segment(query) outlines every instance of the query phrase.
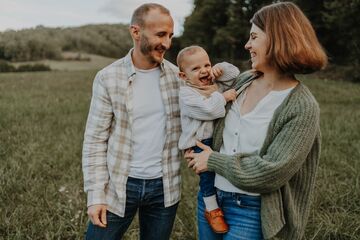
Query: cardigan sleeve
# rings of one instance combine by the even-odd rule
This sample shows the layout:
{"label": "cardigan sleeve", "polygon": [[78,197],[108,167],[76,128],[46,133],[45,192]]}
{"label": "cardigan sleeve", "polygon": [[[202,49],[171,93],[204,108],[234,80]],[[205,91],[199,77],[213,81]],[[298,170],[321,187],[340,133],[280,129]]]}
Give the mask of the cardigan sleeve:
{"label": "cardigan sleeve", "polygon": [[263,155],[239,153],[232,156],[214,152],[210,156],[208,160],[208,169],[217,173],[224,177],[237,187],[247,191],[262,193],[271,192],[281,187],[289,181],[301,167],[308,155],[314,143],[316,137],[319,132],[319,109],[316,102],[306,106],[297,106],[284,110],[288,112],[279,125],[274,125],[273,128],[280,128],[279,132],[271,138],[270,142],[263,143],[268,146]]}

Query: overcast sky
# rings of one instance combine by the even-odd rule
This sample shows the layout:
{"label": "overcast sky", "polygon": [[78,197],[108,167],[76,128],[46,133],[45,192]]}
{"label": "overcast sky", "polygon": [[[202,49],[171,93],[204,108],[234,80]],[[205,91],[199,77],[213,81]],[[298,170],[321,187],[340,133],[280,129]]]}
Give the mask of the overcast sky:
{"label": "overcast sky", "polygon": [[[131,0],[0,0],[0,32],[9,29],[13,29],[17,30],[25,28],[30,28],[39,25],[50,27],[57,27],[78,26],[93,23],[129,23],[133,10],[140,5],[149,1]],[[170,10],[174,19],[175,25],[174,31],[177,36],[182,32],[182,25],[185,17],[191,13],[193,6],[193,0],[149,0],[152,2],[160,3]]]}

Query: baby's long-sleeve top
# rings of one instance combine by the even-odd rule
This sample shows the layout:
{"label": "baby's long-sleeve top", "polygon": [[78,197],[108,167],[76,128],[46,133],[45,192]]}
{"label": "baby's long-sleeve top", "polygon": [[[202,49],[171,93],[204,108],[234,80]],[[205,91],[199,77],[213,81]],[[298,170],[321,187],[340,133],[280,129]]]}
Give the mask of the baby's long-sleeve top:
{"label": "baby's long-sleeve top", "polygon": [[195,146],[198,139],[200,141],[212,137],[213,131],[213,120],[225,116],[225,109],[226,101],[221,92],[228,89],[240,72],[236,66],[226,62],[216,64],[223,70],[223,74],[214,82],[219,86],[219,91],[215,91],[208,97],[202,95],[195,89],[189,86],[180,86],[179,100],[181,115],[181,122],[182,132],[179,141],[179,149],[183,150]]}

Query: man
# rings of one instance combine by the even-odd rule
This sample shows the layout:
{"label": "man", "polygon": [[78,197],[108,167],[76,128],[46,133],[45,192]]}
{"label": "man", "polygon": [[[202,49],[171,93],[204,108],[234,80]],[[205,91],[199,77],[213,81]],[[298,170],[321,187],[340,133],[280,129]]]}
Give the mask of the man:
{"label": "man", "polygon": [[88,214],[91,220],[86,234],[87,239],[120,239],[126,231],[139,209],[140,239],[169,239],[180,197],[180,158],[177,146],[180,133],[180,122],[178,100],[178,92],[180,84],[176,77],[178,71],[177,67],[164,59],[164,54],[170,47],[173,34],[173,21],[168,10],[160,4],[143,4],[134,11],[131,22],[130,31],[134,46],[125,57],[104,68],[96,75],[93,86],[93,94],[84,138],[83,159],[84,187],[88,197]]}

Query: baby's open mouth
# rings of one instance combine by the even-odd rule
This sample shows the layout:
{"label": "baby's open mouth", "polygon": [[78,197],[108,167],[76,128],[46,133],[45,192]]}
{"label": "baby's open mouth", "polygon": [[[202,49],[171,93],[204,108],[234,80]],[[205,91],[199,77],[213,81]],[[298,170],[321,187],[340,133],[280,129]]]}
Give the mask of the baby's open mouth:
{"label": "baby's open mouth", "polygon": [[200,82],[206,85],[209,85],[211,82],[209,76],[208,75],[200,78],[199,77]]}

